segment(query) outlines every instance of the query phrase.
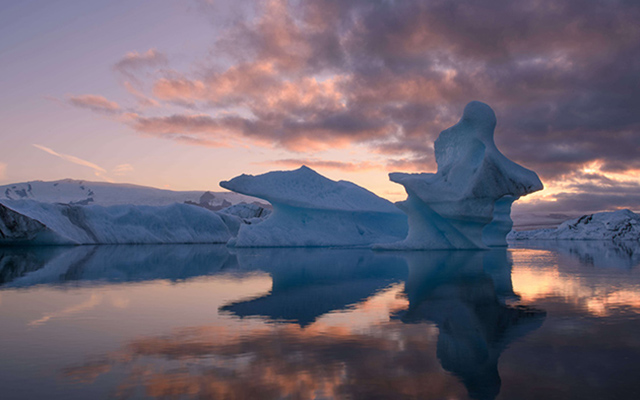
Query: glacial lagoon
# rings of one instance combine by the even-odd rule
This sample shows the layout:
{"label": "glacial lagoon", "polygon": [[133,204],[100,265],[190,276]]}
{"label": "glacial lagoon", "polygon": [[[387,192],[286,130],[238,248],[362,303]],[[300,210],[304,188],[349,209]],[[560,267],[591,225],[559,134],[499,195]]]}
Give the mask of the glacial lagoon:
{"label": "glacial lagoon", "polygon": [[513,242],[509,248],[486,251],[373,251],[366,249],[233,249],[211,245],[65,246],[0,248],[0,399],[333,399],[627,399],[640,397],[640,246],[634,242]]}

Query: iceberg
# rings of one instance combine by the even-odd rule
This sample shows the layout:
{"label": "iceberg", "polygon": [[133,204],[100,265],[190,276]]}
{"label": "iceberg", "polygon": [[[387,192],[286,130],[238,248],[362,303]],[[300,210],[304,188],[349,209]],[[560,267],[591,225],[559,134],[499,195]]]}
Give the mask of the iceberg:
{"label": "iceberg", "polygon": [[578,218],[566,221],[561,224],[556,228],[550,229],[542,229],[526,231],[513,231],[508,236],[508,240],[600,240],[623,241],[636,241],[640,240],[640,215],[626,209],[610,212],[606,212],[584,215]]}
{"label": "iceberg", "polygon": [[399,241],[407,235],[407,217],[392,203],[351,182],[331,180],[304,166],[294,171],[275,171],[256,176],[243,174],[228,181],[221,182],[220,186],[231,191],[266,200],[273,205],[273,212],[267,219],[259,224],[241,225],[237,237],[229,241],[229,245],[240,247],[316,247],[339,246],[366,246],[376,243],[385,243]]}
{"label": "iceberg", "polygon": [[226,243],[232,236],[230,229],[222,218],[217,213],[192,205],[178,203],[166,206],[118,205],[106,207],[96,205],[82,206],[75,205],[42,203],[31,200],[3,200],[0,204],[0,245],[69,245],[92,244],[149,244],[172,243]]}
{"label": "iceberg", "polygon": [[64,179],[50,182],[34,181],[16,183],[0,186],[0,201],[13,200],[32,200],[47,203],[59,203],[75,205],[96,205],[107,206],[127,204],[136,205],[165,206],[175,203],[194,204],[215,211],[241,202],[250,203],[257,200],[240,194],[227,192],[193,191],[175,191],[129,184],[84,181],[80,180]]}
{"label": "iceberg", "polygon": [[377,245],[378,249],[481,249],[497,245],[506,245],[505,237],[513,224],[509,216],[512,203],[522,196],[543,189],[542,184],[536,173],[517,164],[505,157],[496,147],[493,136],[497,118],[489,105],[474,100],[466,106],[461,119],[457,124],[441,132],[434,145],[436,162],[438,166],[437,172],[412,174],[396,172],[389,174],[390,180],[404,186],[408,195],[407,200],[396,204],[408,215],[409,232],[405,240],[396,243]]}

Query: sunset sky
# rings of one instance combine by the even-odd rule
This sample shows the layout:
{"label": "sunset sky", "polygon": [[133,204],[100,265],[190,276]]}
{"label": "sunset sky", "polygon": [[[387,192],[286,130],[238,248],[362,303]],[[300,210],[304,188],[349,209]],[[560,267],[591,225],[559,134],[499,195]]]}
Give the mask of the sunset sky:
{"label": "sunset sky", "polygon": [[581,212],[640,207],[640,2],[633,0],[437,1],[354,1],[84,0],[15,0],[0,3],[0,183],[69,178],[130,183],[178,190],[197,189],[221,190],[217,183],[243,173],[259,174],[274,169],[292,169],[304,164],[333,179],[347,179],[394,201],[405,197],[402,187],[387,180],[388,171],[434,172],[433,142],[440,131],[457,122],[466,103],[475,99],[491,104],[497,115],[496,144],[506,156],[538,173],[547,188],[519,206],[523,210],[547,212]]}

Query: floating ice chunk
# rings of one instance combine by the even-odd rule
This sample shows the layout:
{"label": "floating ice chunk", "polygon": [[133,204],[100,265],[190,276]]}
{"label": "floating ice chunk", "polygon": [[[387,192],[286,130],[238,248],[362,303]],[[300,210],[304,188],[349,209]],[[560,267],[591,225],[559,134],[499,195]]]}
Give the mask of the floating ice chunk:
{"label": "floating ice chunk", "polygon": [[629,210],[625,209],[612,212],[607,212],[585,215],[581,217],[563,222],[561,225],[554,229],[541,229],[528,231],[512,232],[509,234],[508,239],[513,240],[603,240],[626,241],[631,240],[636,241],[640,240],[640,215],[636,214]]}
{"label": "floating ice chunk", "polygon": [[229,229],[218,214],[200,207],[184,204],[175,204],[167,206],[147,206],[119,205],[106,207],[98,206],[80,206],[44,203],[28,200],[7,201],[0,202],[0,245],[24,244],[33,245],[68,244],[111,244],[164,243],[225,243],[232,237]]}
{"label": "floating ice chunk", "polygon": [[241,225],[237,238],[228,243],[239,247],[311,247],[334,246],[362,246],[396,241],[406,236],[407,230],[407,217],[391,203],[350,182],[344,181],[333,181],[304,166],[294,171],[276,171],[256,176],[244,175],[219,183],[222,187],[239,193],[267,200],[273,207],[273,214],[261,224]]}
{"label": "floating ice chunk", "polygon": [[[493,139],[496,118],[492,109],[486,104],[474,100],[465,107],[461,120],[455,125],[443,131],[435,142],[435,156],[438,167],[437,173],[422,173],[418,174],[394,173],[389,174],[391,180],[404,186],[408,195],[407,200],[397,205],[409,215],[409,235],[404,241],[377,247],[392,249],[425,249],[484,248],[488,245],[503,244],[500,235],[506,235],[507,215],[510,211],[510,203],[522,196],[542,189],[542,183],[535,173],[507,159],[497,148]],[[483,242],[483,229],[494,220],[494,206],[501,198],[495,222],[485,234],[488,243]]]}

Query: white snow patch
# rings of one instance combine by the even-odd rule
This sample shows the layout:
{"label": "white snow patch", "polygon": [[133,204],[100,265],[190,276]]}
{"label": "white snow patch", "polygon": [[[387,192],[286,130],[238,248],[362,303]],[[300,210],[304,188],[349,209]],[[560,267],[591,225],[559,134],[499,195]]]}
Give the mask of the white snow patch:
{"label": "white snow patch", "polygon": [[585,215],[575,219],[569,220],[564,222],[554,229],[542,229],[526,231],[512,231],[508,236],[508,240],[613,240],[615,241],[640,240],[640,215],[636,214],[629,210],[625,209],[612,212],[605,212]]}

